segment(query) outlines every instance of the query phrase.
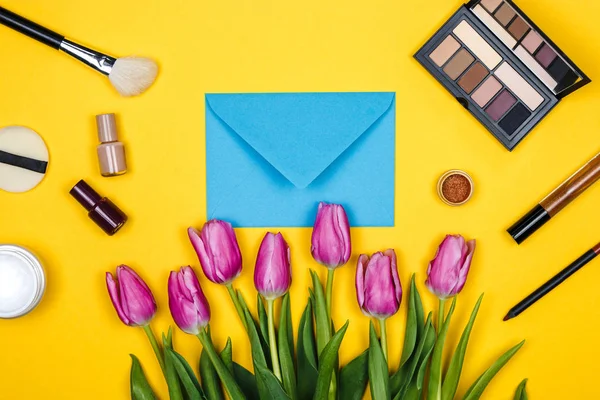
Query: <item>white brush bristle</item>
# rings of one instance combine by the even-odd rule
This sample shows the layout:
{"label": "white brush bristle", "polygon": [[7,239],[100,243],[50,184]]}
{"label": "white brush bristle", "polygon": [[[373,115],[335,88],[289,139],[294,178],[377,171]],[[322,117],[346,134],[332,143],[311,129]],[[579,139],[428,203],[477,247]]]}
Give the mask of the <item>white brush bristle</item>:
{"label": "white brush bristle", "polygon": [[120,94],[127,97],[141,94],[147,90],[154,82],[158,73],[158,66],[152,59],[137,57],[124,57],[117,59],[109,75],[109,79],[111,83]]}

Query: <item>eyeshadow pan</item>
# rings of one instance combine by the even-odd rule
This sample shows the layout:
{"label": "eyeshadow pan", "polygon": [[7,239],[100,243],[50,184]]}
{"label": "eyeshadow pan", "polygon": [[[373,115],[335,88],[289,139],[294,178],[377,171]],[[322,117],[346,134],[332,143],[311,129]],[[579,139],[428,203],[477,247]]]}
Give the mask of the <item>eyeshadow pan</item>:
{"label": "eyeshadow pan", "polygon": [[490,12],[493,13],[503,1],[504,0],[481,0],[481,4]]}
{"label": "eyeshadow pan", "polygon": [[519,103],[512,108],[504,118],[499,122],[499,126],[509,135],[512,135],[529,117],[531,113],[523,104]]}
{"label": "eyeshadow pan", "polygon": [[548,73],[555,79],[559,82],[558,86],[556,90],[560,91],[576,82],[578,78],[574,71],[558,56],[554,61],[548,68]]}
{"label": "eyeshadow pan", "polygon": [[515,17],[516,13],[508,4],[504,3],[498,10],[498,11],[494,14],[496,18],[502,25],[506,27],[514,17]]}
{"label": "eyeshadow pan", "polygon": [[523,40],[521,44],[525,48],[532,54],[534,54],[537,49],[539,48],[543,41],[541,37],[536,31],[532,30],[531,30]]}
{"label": "eyeshadow pan", "polygon": [[458,82],[459,86],[469,95],[483,80],[488,74],[488,70],[480,62],[476,62],[463,76]]}
{"label": "eyeshadow pan", "polygon": [[511,66],[507,62],[503,62],[495,72],[496,77],[502,82],[514,93],[518,96],[520,100],[532,110],[536,110],[544,101],[544,97],[532,86]]}
{"label": "eyeshadow pan", "polygon": [[461,49],[446,65],[443,70],[452,80],[456,80],[474,61],[474,57],[465,49]]}
{"label": "eyeshadow pan", "polygon": [[475,54],[488,69],[493,70],[503,59],[484,38],[465,20],[462,20],[453,31],[456,36],[462,41],[465,46]]}
{"label": "eyeshadow pan", "polygon": [[493,101],[487,108],[486,112],[494,121],[498,121],[517,101],[507,90],[503,90]]}
{"label": "eyeshadow pan", "polygon": [[461,46],[452,36],[448,36],[429,56],[431,59],[438,67],[442,67],[456,52]]}
{"label": "eyeshadow pan", "polygon": [[490,75],[487,79],[471,96],[473,100],[477,104],[483,109],[491,99],[502,89],[502,85],[498,81],[497,79]]}
{"label": "eyeshadow pan", "polygon": [[557,84],[556,80],[529,54],[524,47],[518,46],[514,51],[515,53],[528,68],[550,89],[553,90],[556,88]]}
{"label": "eyeshadow pan", "polygon": [[517,41],[513,37],[503,26],[478,4],[472,10],[475,15],[507,46],[512,49],[516,45]]}
{"label": "eyeshadow pan", "polygon": [[543,67],[548,68],[548,67],[557,56],[555,52],[548,44],[544,43],[543,47],[539,50],[535,56],[535,57],[540,63]]}
{"label": "eyeshadow pan", "polygon": [[520,40],[530,28],[528,24],[519,16],[517,16],[517,17],[510,25],[508,29],[508,31],[512,34],[515,39]]}

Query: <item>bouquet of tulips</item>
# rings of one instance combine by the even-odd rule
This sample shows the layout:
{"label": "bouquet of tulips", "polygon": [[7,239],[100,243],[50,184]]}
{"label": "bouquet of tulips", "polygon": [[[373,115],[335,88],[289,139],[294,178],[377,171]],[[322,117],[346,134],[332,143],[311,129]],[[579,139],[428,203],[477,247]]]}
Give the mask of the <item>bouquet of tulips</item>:
{"label": "bouquet of tulips", "polygon": [[[331,316],[333,283],[335,270],[349,262],[351,255],[350,226],[342,205],[321,203],[319,207],[312,235],[311,254],[316,261],[328,269],[325,287],[311,269],[312,286],[308,292],[308,300],[299,324],[295,344],[288,291],[291,283],[290,249],[281,233],[266,233],[259,249],[254,270],[254,281],[258,294],[257,316],[251,313],[243,295],[232,284],[242,271],[242,258],[233,227],[225,221],[211,220],[199,231],[189,227],[188,236],[198,255],[203,272],[211,282],[222,285],[227,289],[250,342],[253,365],[253,373],[232,360],[232,344],[229,339],[224,349],[218,351],[213,344],[209,325],[210,307],[193,269],[188,265],[170,273],[168,284],[169,307],[175,323],[183,332],[197,336],[202,346],[198,374],[174,348],[171,328],[159,343],[149,325],[157,308],[152,292],[136,272],[124,265],[117,267],[115,279],[111,273],[106,273],[108,292],[119,317],[127,326],[142,327],[148,337],[168,385],[170,399],[229,399],[358,400],[363,398],[368,385],[374,400],[408,399],[451,400],[455,398],[470,336],[482,299],[477,302],[447,368],[443,368],[444,343],[456,305],[456,297],[464,287],[475,250],[475,240],[467,241],[460,235],[447,235],[427,269],[426,287],[439,299],[436,325],[431,311],[426,316],[413,274],[410,285],[404,343],[399,365],[388,365],[386,321],[399,310],[403,294],[394,250],[390,249],[370,255],[360,255],[356,267],[356,295],[361,311],[371,319],[369,330],[369,347],[345,366],[339,367],[338,352],[349,323],[337,327]],[[474,382],[462,398],[466,400],[478,399],[494,376],[522,346],[522,342],[505,353]],[[155,395],[144,374],[139,360],[132,354],[131,397],[135,400],[156,399]],[[515,400],[527,399],[524,380],[517,389]],[[277,321],[274,314],[274,302],[282,303]],[[453,299],[447,311],[445,302]]]}

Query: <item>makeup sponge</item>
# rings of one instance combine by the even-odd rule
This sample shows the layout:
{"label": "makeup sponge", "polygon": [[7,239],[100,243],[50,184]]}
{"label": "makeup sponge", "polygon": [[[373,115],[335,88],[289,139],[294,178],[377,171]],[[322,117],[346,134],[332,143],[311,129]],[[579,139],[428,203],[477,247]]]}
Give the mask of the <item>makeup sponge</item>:
{"label": "makeup sponge", "polygon": [[25,192],[34,188],[42,181],[46,173],[48,167],[49,155],[46,145],[41,137],[35,132],[28,128],[20,126],[11,126],[0,129],[0,189],[10,192],[17,193]]}

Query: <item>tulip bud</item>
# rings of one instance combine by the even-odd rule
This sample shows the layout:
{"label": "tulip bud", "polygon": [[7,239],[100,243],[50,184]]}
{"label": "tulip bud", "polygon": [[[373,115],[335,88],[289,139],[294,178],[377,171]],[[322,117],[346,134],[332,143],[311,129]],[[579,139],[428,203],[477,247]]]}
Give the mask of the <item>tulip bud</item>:
{"label": "tulip bud", "polygon": [[371,258],[364,254],[359,257],[357,266],[356,277],[356,284],[357,300],[362,311],[365,315],[381,319],[385,319],[395,314],[398,310],[400,306],[402,297],[402,288],[397,271],[396,256],[394,250],[389,249],[382,253],[380,252],[374,254]]}
{"label": "tulip bud", "polygon": [[210,220],[203,227],[200,233],[192,227],[188,228],[188,236],[198,256],[203,271],[207,278],[214,283],[227,285],[232,281],[241,273],[242,265],[242,257],[234,231],[230,223],[219,220]]}
{"label": "tulip bud", "polygon": [[116,268],[116,281],[110,272],[106,272],[106,281],[109,295],[118,315],[122,322],[129,326],[144,326],[148,324],[155,314],[157,307],[151,291],[144,281],[129,266],[122,265]]}
{"label": "tulip bud", "polygon": [[334,269],[347,263],[351,255],[351,250],[350,229],[348,219],[343,206],[336,204],[332,204],[320,203],[312,234],[312,241],[311,252],[314,259],[321,264],[326,266],[330,269]]}
{"label": "tulip bud", "polygon": [[257,290],[266,300],[272,300],[282,296],[289,290],[291,283],[290,250],[281,233],[274,234],[269,232],[265,236],[260,246],[257,258],[254,275],[254,282]]}
{"label": "tulip bud", "polygon": [[434,258],[429,264],[427,272],[428,277],[425,283],[429,290],[439,298],[444,299],[457,295],[464,287],[470,267],[476,243],[474,239],[468,242],[460,235],[447,235],[440,245]]}
{"label": "tulip bud", "polygon": [[209,323],[210,317],[210,307],[206,298],[201,288],[197,277],[191,267],[186,266],[181,268],[179,272],[173,271],[170,274],[168,284],[169,307],[173,318],[178,327],[186,333],[197,335]]}

